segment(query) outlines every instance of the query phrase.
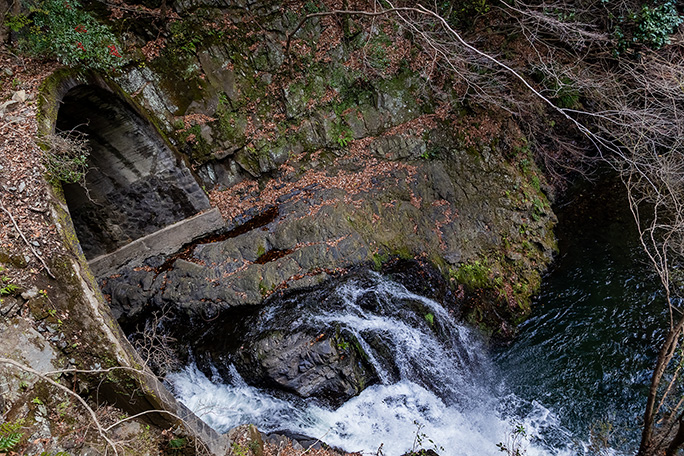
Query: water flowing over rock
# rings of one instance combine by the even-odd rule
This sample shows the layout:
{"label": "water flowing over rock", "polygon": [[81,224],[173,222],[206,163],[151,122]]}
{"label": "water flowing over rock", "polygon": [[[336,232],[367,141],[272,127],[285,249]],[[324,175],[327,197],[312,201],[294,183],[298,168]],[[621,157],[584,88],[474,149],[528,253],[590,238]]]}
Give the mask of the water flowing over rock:
{"label": "water flowing over rock", "polygon": [[[398,318],[402,325],[410,323],[425,327],[440,337],[447,337],[443,324],[423,302],[407,293],[396,302],[381,300],[374,291],[352,297],[339,292],[340,284],[357,283],[371,287],[377,279],[373,273],[357,272],[344,279],[334,280],[315,289],[296,291],[268,299],[262,308],[227,312],[210,323],[197,318],[191,326],[181,315],[167,327],[178,340],[180,348],[187,346],[191,357],[208,376],[215,372],[227,379],[232,378],[233,365],[243,380],[252,385],[295,393],[302,397],[312,397],[338,406],[370,385],[392,378],[399,378],[403,367],[396,363],[395,342],[382,332],[361,333],[359,328],[325,317],[345,312],[351,301],[360,313],[369,312]],[[447,288],[441,277],[424,264],[413,262],[400,262],[387,269],[395,278],[402,277],[414,286],[438,294]],[[447,292],[441,295],[455,316],[458,308],[453,295]],[[378,371],[377,365],[384,366]]]}
{"label": "water flowing over rock", "polygon": [[[266,327],[289,328],[291,334],[299,334],[304,327],[335,328],[349,345],[358,345],[368,366],[378,378],[357,395],[340,404],[300,398],[269,387],[255,388],[242,379],[240,363],[232,364],[229,356],[220,359],[204,355],[202,350],[209,342],[220,345],[224,339],[233,340],[233,330],[215,320],[194,349],[194,361],[182,371],[169,376],[168,381],[178,396],[193,410],[201,410],[206,421],[220,432],[243,422],[255,423],[262,432],[292,435],[308,435],[349,451],[374,452],[383,443],[383,455],[400,456],[413,449],[431,450],[443,455],[494,456],[501,453],[495,444],[505,441],[510,430],[509,419],[514,417],[524,423],[531,436],[555,432],[558,454],[569,455],[571,442],[550,412],[538,404],[527,403],[509,392],[500,384],[481,339],[473,330],[455,322],[453,302],[446,307],[374,272],[361,270],[353,272],[323,287],[295,292],[269,302],[256,316],[239,319],[250,327],[245,331],[253,334]],[[527,448],[530,455],[548,454],[541,441]],[[316,336],[312,332],[309,341],[315,344]],[[422,439],[419,445],[415,440],[417,434]],[[419,275],[414,275],[415,282],[422,280]]]}

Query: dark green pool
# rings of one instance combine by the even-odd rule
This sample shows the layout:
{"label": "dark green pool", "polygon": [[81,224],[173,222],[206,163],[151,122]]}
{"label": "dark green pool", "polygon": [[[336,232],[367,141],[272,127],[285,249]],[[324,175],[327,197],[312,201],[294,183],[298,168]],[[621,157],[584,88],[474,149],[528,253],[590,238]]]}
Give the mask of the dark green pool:
{"label": "dark green pool", "polygon": [[558,235],[560,252],[553,268],[545,279],[532,318],[523,325],[519,336],[511,346],[499,350],[496,356],[497,363],[506,376],[508,385],[518,395],[529,400],[536,400],[552,410],[575,436],[586,439],[592,426],[599,428],[602,422],[610,422],[614,430],[611,445],[625,452],[639,443],[641,418],[650,379],[650,373],[668,317],[657,279],[641,250],[621,183],[615,180],[576,191],[571,201],[557,211],[559,215]]}

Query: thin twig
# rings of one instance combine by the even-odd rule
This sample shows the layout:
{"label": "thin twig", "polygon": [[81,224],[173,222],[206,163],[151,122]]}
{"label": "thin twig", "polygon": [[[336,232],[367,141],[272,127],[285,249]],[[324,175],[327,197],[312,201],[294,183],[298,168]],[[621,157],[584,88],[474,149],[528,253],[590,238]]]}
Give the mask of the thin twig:
{"label": "thin twig", "polygon": [[0,199],[0,207],[9,217],[18,233],[30,249],[36,258],[41,262],[45,269],[47,273],[51,278],[56,280],[56,277],[52,273],[44,260],[41,255],[37,252],[24,235],[13,216],[4,206]]}
{"label": "thin twig", "polygon": [[51,385],[63,391],[69,395],[77,399],[87,412],[90,417],[97,428],[99,434],[107,443],[112,449],[117,456],[118,456],[118,452],[114,443],[107,435],[106,431],[101,425],[94,410],[90,407],[84,399],[79,395],[65,386],[60,384],[43,374],[35,370],[30,367],[8,358],[0,358],[0,363],[7,364],[36,376],[42,380],[47,382]]}

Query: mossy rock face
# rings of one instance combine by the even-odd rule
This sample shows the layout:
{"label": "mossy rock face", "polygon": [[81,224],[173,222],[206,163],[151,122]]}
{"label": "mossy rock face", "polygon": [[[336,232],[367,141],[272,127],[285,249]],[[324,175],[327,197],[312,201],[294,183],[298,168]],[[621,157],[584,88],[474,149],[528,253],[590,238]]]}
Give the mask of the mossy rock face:
{"label": "mossy rock face", "polygon": [[[279,206],[280,217],[258,230],[196,248],[188,261],[210,266],[211,272],[190,270],[180,264],[160,274],[150,270],[144,282],[154,284],[140,292],[123,292],[117,299],[136,301],[127,308],[138,309],[148,300],[156,304],[182,302],[183,311],[195,316],[243,304],[257,304],[278,289],[315,283],[330,272],[365,262],[380,267],[392,257],[420,257],[434,264],[458,291],[473,297],[464,314],[472,323],[501,329],[493,314],[504,315],[505,334],[529,312],[529,299],[538,287],[540,274],[553,256],[555,219],[544,191],[543,176],[529,159],[519,130],[504,128],[488,137],[472,138],[473,129],[497,113],[478,113],[448,95],[454,88],[449,84],[434,92],[407,56],[392,62],[393,40],[404,39],[393,27],[364,30],[352,19],[343,27],[317,19],[307,22],[293,39],[287,56],[283,46],[286,31],[295,26],[305,12],[281,14],[275,3],[258,4],[248,17],[235,5],[220,9],[200,0],[177,4],[181,17],[170,29],[169,47],[158,58],[116,76],[120,86],[133,95],[141,110],[183,151],[207,189],[228,189],[214,200],[231,199],[222,209],[229,225],[268,205]],[[251,243],[267,246],[273,260],[258,265],[250,254]],[[121,277],[108,281],[107,293],[128,279],[142,280],[125,269]],[[120,301],[112,304],[120,316],[127,313]],[[352,64],[365,51],[363,65]],[[158,285],[168,278],[165,290]]]}
{"label": "mossy rock face", "polygon": [[[143,308],[149,303],[174,306],[182,302],[181,311],[190,315],[211,315],[219,310],[247,304],[257,304],[279,289],[311,286],[324,272],[340,270],[363,263],[373,264],[379,269],[393,257],[422,258],[436,266],[455,289],[464,295],[464,317],[485,329],[496,328],[504,336],[510,335],[514,326],[530,311],[529,300],[540,284],[540,273],[552,258],[555,246],[552,230],[555,218],[545,197],[516,166],[502,159],[501,153],[486,146],[476,153],[450,148],[448,141],[432,146],[442,149],[441,158],[429,160],[420,157],[427,146],[422,137],[385,137],[369,143],[360,156],[332,155],[324,160],[322,154],[285,162],[291,168],[287,174],[261,180],[263,187],[256,186],[239,198],[240,204],[256,208],[264,198],[277,203],[278,216],[261,226],[222,241],[198,245],[186,260],[179,261],[164,272],[120,270],[122,276],[107,279],[105,290],[118,314],[124,315],[133,308]],[[121,293],[124,283],[153,284]],[[255,153],[253,174],[258,175],[261,164]],[[257,259],[270,258],[265,264]]]}

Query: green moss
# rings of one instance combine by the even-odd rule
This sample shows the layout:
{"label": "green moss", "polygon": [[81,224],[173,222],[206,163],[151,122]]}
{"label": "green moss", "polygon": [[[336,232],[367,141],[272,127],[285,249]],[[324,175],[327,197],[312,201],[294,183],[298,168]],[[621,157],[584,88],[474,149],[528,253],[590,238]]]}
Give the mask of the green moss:
{"label": "green moss", "polygon": [[373,254],[372,259],[373,262],[373,266],[376,271],[380,271],[382,268],[383,264],[387,262],[390,258],[389,254],[383,251],[381,252],[377,252]]}
{"label": "green moss", "polygon": [[492,271],[491,267],[481,260],[478,260],[461,265],[456,271],[452,273],[453,277],[460,283],[466,286],[471,290],[486,288],[492,288],[494,285],[492,281]]}
{"label": "green moss", "polygon": [[392,254],[397,257],[404,260],[409,260],[414,258],[414,255],[411,251],[407,246],[400,246],[398,247],[392,251]]}
{"label": "green moss", "polygon": [[427,321],[430,326],[434,326],[434,314],[430,313],[428,313],[424,315],[425,320]]}
{"label": "green moss", "polygon": [[213,151],[212,147],[201,134],[202,129],[201,125],[195,124],[183,132],[181,136],[182,140],[186,144],[189,149],[189,155],[195,163],[201,164],[206,162],[212,158]]}
{"label": "green moss", "polygon": [[84,70],[77,70],[70,68],[61,68],[54,72],[42,82],[38,90],[36,119],[38,123],[38,134],[43,135],[52,133],[54,126],[56,122],[61,100],[62,91],[68,81],[73,81],[77,84],[87,84],[95,78],[94,73]]}

